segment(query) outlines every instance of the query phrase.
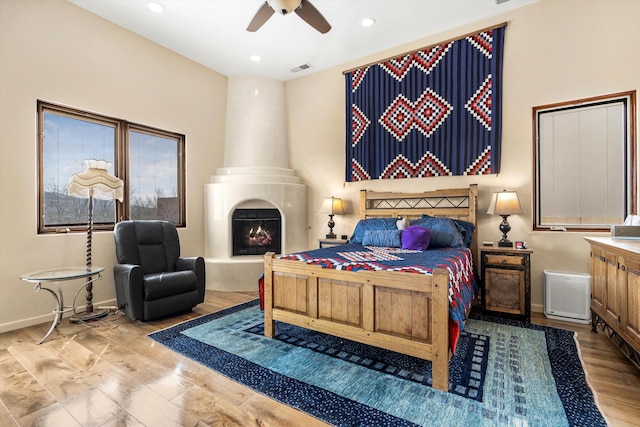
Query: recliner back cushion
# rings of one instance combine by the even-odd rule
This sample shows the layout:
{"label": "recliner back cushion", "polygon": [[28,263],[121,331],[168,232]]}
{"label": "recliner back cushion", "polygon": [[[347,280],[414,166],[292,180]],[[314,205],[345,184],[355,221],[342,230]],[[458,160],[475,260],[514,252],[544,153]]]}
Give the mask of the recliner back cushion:
{"label": "recliner back cushion", "polygon": [[159,221],[126,221],[115,224],[114,233],[116,244],[116,254],[119,263],[140,265],[144,275],[154,273],[175,271],[175,263],[180,254],[179,238],[175,226],[169,222]]}

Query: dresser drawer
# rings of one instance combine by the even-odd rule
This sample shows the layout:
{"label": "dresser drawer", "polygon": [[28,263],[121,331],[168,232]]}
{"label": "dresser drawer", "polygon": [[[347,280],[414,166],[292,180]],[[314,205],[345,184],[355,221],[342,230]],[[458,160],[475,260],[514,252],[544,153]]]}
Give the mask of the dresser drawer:
{"label": "dresser drawer", "polygon": [[523,266],[525,262],[525,257],[523,256],[506,255],[498,254],[485,254],[485,264],[490,265],[494,265],[501,266],[499,265],[519,266]]}

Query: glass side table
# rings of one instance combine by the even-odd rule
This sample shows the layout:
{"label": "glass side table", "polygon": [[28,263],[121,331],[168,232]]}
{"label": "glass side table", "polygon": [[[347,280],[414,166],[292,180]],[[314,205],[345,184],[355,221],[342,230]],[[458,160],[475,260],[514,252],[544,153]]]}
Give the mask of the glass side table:
{"label": "glass side table", "polygon": [[[37,343],[40,344],[45,341],[60,323],[64,313],[72,311],[76,314],[75,297],[72,306],[65,306],[64,303],[62,287],[59,282],[87,278],[86,283],[77,290],[76,295],[89,284],[101,278],[101,274],[104,270],[104,267],[98,267],[94,266],[90,268],[77,266],[78,267],[70,267],[56,268],[28,273],[19,276],[20,279],[31,283],[36,283],[33,291],[38,292],[44,290],[50,293],[56,301],[56,307],[53,311],[54,317],[51,327],[42,339]],[[55,284],[57,289],[57,293],[53,290],[42,285],[47,283]]]}

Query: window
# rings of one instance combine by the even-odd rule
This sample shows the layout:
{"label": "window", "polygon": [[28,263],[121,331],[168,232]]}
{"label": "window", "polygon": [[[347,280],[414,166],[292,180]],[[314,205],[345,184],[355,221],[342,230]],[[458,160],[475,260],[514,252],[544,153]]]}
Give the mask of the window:
{"label": "window", "polygon": [[123,203],[110,200],[94,200],[93,220],[95,229],[111,230],[117,219],[159,219],[171,221],[178,226],[185,226],[184,155],[185,136],[179,134],[132,123],[122,120],[39,101],[38,105],[39,187],[39,233],[56,232],[70,230],[86,231],[88,216],[88,200],[67,196],[67,186],[70,176],[86,169],[85,159],[105,160],[111,164],[110,173],[123,179],[125,186],[125,198]]}
{"label": "window", "polygon": [[534,230],[561,230],[608,231],[613,224],[622,224],[627,216],[636,212],[636,199],[635,108],[635,91],[538,107],[533,108],[534,122],[535,165],[534,190]]}

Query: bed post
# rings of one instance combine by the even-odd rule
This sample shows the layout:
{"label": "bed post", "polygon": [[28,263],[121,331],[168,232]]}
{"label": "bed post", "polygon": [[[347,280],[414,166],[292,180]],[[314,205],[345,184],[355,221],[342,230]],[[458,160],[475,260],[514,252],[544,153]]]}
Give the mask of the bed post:
{"label": "bed post", "polygon": [[440,390],[447,392],[449,391],[449,338],[448,334],[449,316],[449,307],[448,300],[449,288],[448,284],[449,280],[449,274],[448,270],[440,268],[433,269],[433,297],[432,302],[433,306],[432,323],[432,386]]}
{"label": "bed post", "polygon": [[471,184],[469,187],[469,210],[468,217],[467,221],[472,223],[476,226],[473,232],[472,243],[471,247],[472,253],[473,264],[477,275],[477,269],[480,264],[479,253],[478,233],[477,222],[477,208],[478,184]]}
{"label": "bed post", "polygon": [[367,197],[367,192],[364,188],[360,190],[359,213],[359,217],[360,219],[364,219],[366,218],[366,214],[367,202],[366,203]]}
{"label": "bed post", "polygon": [[272,252],[267,252],[264,257],[264,335],[271,338],[274,336],[275,328],[275,322],[273,319],[273,279],[272,262],[276,254]]}

